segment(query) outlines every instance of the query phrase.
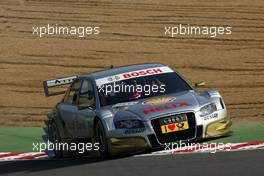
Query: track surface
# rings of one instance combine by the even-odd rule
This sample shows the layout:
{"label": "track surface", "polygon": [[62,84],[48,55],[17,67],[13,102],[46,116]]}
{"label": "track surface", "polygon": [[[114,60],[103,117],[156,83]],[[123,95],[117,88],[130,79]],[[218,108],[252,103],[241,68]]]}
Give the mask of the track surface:
{"label": "track surface", "polygon": [[37,175],[42,176],[59,174],[66,176],[77,176],[90,175],[97,176],[101,175],[106,176],[129,175],[133,176],[138,175],[164,176],[171,175],[212,175],[216,176],[225,175],[235,175],[239,176],[248,175],[263,175],[264,151],[244,151],[242,152],[227,152],[212,154],[192,154],[160,156],[136,157],[131,157],[109,160],[105,161],[86,159],[51,160],[28,161],[12,162],[4,162],[0,163],[0,174],[21,175]]}

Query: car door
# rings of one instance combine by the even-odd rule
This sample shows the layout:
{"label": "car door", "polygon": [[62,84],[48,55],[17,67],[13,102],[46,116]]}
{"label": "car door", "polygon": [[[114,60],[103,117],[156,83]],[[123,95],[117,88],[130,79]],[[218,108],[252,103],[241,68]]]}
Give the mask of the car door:
{"label": "car door", "polygon": [[78,106],[77,108],[79,94],[82,82],[82,80],[75,80],[71,85],[64,98],[62,102],[58,106],[63,125],[64,123],[65,128],[71,136],[73,138],[79,137],[78,136],[78,127],[79,129],[78,122]]}
{"label": "car door", "polygon": [[83,125],[81,125],[82,127],[78,132],[79,137],[85,138],[89,137],[88,138],[92,137],[92,129],[93,131],[92,124],[94,123],[92,123],[95,117],[95,107],[96,109],[95,93],[91,82],[92,81],[84,79],[86,80],[83,80],[78,99],[78,122]]}

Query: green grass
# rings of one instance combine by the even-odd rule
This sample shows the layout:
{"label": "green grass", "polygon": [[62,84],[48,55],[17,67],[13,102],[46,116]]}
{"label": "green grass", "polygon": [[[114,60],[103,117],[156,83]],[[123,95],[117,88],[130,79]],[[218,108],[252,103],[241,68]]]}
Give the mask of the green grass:
{"label": "green grass", "polygon": [[13,128],[9,127],[1,127],[0,130],[0,152],[28,152],[32,151],[33,147],[33,141],[34,143],[38,142],[42,142],[42,138],[41,137],[44,133],[42,129],[42,128],[33,127],[27,128],[29,127],[17,127]]}
{"label": "green grass", "polygon": [[227,143],[231,142],[234,143],[241,142],[260,141],[264,141],[264,122],[258,121],[260,122],[239,121],[241,122],[237,122],[233,123],[232,129],[233,133],[232,136],[224,138],[220,138],[215,140],[209,141],[212,142],[220,142]]}

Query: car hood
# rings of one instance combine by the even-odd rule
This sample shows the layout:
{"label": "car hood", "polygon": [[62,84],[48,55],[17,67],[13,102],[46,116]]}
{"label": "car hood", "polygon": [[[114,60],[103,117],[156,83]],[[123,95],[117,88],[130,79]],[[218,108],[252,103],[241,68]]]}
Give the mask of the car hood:
{"label": "car hood", "polygon": [[143,121],[145,121],[149,120],[158,116],[164,116],[168,114],[175,113],[179,113],[189,111],[197,111],[200,109],[201,105],[206,103],[207,101],[208,103],[208,98],[202,96],[198,94],[193,91],[188,91],[184,92],[172,94],[171,94],[143,99],[141,100],[124,103],[114,104],[116,105],[111,106],[111,108],[113,115],[117,118],[122,118],[120,119],[135,117],[139,118]]}

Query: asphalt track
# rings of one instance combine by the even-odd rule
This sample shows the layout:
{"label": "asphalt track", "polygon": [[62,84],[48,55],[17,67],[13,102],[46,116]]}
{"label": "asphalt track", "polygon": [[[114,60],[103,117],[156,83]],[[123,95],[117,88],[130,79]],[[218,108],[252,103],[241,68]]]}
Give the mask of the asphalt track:
{"label": "asphalt track", "polygon": [[155,176],[184,175],[211,175],[215,176],[230,175],[238,176],[249,175],[253,176],[256,175],[263,175],[264,165],[264,150],[259,150],[255,151],[224,152],[212,154],[178,154],[162,156],[145,156],[121,158],[103,161],[96,159],[89,159],[85,158],[77,159],[51,160],[35,160],[23,161],[1,162],[0,165],[0,175],[34,175],[45,176],[49,175],[80,176],[87,175],[98,176],[111,176],[126,175],[130,176],[147,175]]}

